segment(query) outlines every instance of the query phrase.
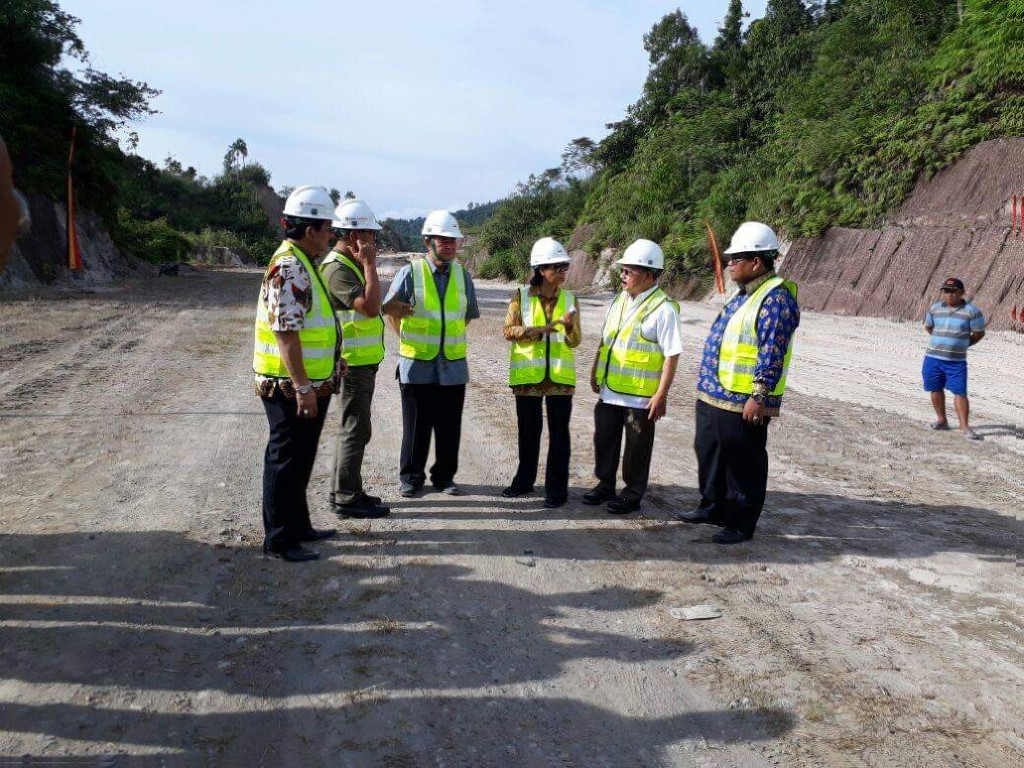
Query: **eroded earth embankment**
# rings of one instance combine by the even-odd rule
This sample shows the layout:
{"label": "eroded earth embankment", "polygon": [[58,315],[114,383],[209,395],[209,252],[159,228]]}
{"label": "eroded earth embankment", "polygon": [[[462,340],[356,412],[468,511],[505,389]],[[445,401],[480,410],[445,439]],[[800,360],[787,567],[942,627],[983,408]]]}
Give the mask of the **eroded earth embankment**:
{"label": "eroded earth embankment", "polygon": [[798,239],[791,247],[783,267],[786,275],[800,284],[802,307],[830,313],[911,319],[922,318],[927,307],[937,299],[940,281],[954,275],[965,281],[968,297],[984,311],[991,329],[1010,329],[1013,309],[1024,310],[1024,233],[1019,232],[1022,215],[1019,209],[1014,229],[1013,196],[1024,197],[1024,137],[987,141],[970,150],[961,160],[927,180],[922,180],[890,224],[880,229],[831,228],[822,237]]}

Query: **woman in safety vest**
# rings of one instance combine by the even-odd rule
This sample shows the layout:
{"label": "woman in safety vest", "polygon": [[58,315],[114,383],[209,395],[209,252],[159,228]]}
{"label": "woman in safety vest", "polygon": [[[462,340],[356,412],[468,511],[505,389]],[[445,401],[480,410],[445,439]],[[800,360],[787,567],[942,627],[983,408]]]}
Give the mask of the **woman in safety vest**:
{"label": "woman in safety vest", "polygon": [[517,471],[510,485],[501,492],[503,497],[516,497],[532,492],[537,475],[543,420],[542,405],[546,399],[549,437],[549,448],[546,465],[544,508],[555,508],[564,504],[568,496],[569,465],[571,450],[569,425],[576,380],[574,350],[581,342],[581,331],[575,296],[562,288],[570,265],[570,258],[564,247],[553,238],[545,237],[536,242],[531,250],[530,265],[534,271],[530,284],[515,290],[508,309],[504,329],[505,339],[511,342],[509,383],[516,397],[519,462]]}

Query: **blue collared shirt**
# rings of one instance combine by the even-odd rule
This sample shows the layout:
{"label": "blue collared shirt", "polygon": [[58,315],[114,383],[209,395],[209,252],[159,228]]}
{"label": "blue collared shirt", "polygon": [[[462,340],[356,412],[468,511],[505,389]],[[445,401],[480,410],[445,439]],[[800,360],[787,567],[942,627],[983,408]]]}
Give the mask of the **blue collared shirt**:
{"label": "blue collared shirt", "polygon": [[[796,300],[785,286],[781,285],[768,293],[763,302],[757,319],[758,357],[753,379],[770,392],[778,383],[782,375],[784,359],[792,336],[800,322],[800,311]],[[732,317],[745,302],[751,293],[775,273],[769,273],[743,287],[725,306],[713,324],[705,343],[698,376],[698,398],[714,406],[728,410],[742,411],[750,395],[730,391],[723,388],[718,376],[719,357],[725,328]],[[765,403],[767,415],[778,415],[782,400],[781,396],[766,395]]]}
{"label": "blue collared shirt", "polygon": [[[447,360],[443,350],[432,360],[416,360],[399,356],[398,375],[401,384],[430,384],[453,385],[466,384],[469,380],[469,372],[467,359],[455,360]],[[383,302],[385,304],[395,298],[406,303],[412,303],[414,295],[414,282],[410,265],[406,265],[397,273]],[[469,273],[464,269],[467,306],[465,317],[467,321],[480,317],[473,281]],[[433,275],[439,296],[444,297],[448,284],[449,270],[439,271],[437,265],[428,256],[427,261]]]}

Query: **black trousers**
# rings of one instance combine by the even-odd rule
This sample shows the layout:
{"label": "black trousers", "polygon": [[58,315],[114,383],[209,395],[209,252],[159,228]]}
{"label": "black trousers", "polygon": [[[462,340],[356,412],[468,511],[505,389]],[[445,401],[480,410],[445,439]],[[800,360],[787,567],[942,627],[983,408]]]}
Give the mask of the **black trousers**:
{"label": "black trousers", "polygon": [[313,470],[320,436],[330,403],[330,397],[320,397],[317,402],[318,413],[316,419],[298,418],[296,400],[285,398],[276,388],[272,397],[262,399],[269,425],[269,439],[266,447],[263,478],[263,520],[265,532],[264,548],[280,551],[298,544],[303,533],[312,527],[306,495],[306,490]]}
{"label": "black trousers", "polygon": [[[598,479],[600,488],[615,490],[621,451],[622,459],[622,472],[625,488],[619,496],[625,500],[640,501],[647,489],[655,432],[655,422],[649,419],[647,410],[608,404],[599,399],[594,411],[595,421],[594,447],[595,451],[595,475]],[[621,448],[625,431],[625,449]]]}
{"label": "black trousers", "polygon": [[461,427],[466,385],[412,384],[400,384],[403,419],[403,432],[400,456],[400,480],[418,486],[425,484],[426,478],[425,468],[429,453],[431,434],[434,438],[435,462],[430,469],[430,480],[435,487],[442,488],[453,482],[458,466],[458,459],[461,437]]}
{"label": "black trousers", "polygon": [[519,463],[512,485],[517,488],[533,488],[537,476],[541,439],[543,428],[543,407],[546,402],[549,442],[545,473],[545,497],[555,501],[564,501],[568,495],[569,464],[571,455],[570,424],[573,399],[571,395],[517,396],[515,397],[518,428]]}
{"label": "black trousers", "polygon": [[770,417],[760,426],[743,420],[741,413],[720,409],[698,400],[696,404],[696,426],[694,445],[698,463],[698,478],[701,497],[700,507],[710,511],[712,521],[720,523],[728,528],[752,535],[764,505],[768,475],[767,430]]}

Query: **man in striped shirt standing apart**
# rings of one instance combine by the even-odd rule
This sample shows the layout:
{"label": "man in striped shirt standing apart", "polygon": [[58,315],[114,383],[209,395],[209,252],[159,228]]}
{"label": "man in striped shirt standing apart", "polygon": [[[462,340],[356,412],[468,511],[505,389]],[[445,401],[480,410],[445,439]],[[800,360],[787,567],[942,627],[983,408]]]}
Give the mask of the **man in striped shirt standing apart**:
{"label": "man in striped shirt standing apart", "polygon": [[929,308],[924,321],[925,329],[930,335],[930,342],[924,358],[922,373],[925,391],[929,391],[937,419],[932,425],[933,430],[949,430],[946,414],[945,389],[952,391],[961,434],[972,440],[983,439],[969,427],[969,403],[967,395],[967,350],[984,337],[985,321],[981,311],[974,305],[964,300],[964,285],[961,280],[951,277],[944,282],[942,289],[942,300],[935,303]]}

